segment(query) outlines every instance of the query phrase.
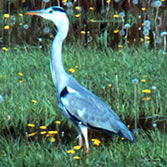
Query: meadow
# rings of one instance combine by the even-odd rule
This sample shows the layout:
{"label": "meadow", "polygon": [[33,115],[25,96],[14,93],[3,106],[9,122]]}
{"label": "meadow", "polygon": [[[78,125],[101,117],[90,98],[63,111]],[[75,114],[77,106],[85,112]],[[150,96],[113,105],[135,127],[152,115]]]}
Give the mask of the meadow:
{"label": "meadow", "polygon": [[[166,55],[154,49],[142,47],[138,48],[125,46],[116,51],[110,48],[100,48],[94,44],[90,45],[86,48],[79,43],[75,43],[65,42],[63,54],[65,69],[79,81],[83,85],[100,97],[111,106],[125,124],[136,134],[137,142],[132,144],[122,138],[114,136],[109,137],[97,132],[89,132],[89,141],[91,146],[91,150],[89,154],[85,154],[82,148],[73,147],[78,145],[77,134],[71,124],[63,116],[57,106],[55,90],[51,77],[49,66],[49,55],[50,41],[45,48],[41,49],[26,45],[21,48],[17,47],[9,49],[6,51],[1,51],[0,72],[0,92],[3,98],[0,104],[0,166],[6,167],[11,166],[29,166],[33,167],[40,166],[93,166],[97,167],[106,166],[158,166],[162,167],[167,165],[167,156],[166,113],[167,109],[166,102],[167,98],[166,91],[166,71],[167,67],[166,62]],[[97,139],[99,144],[92,141],[92,139]]]}
{"label": "meadow", "polygon": [[[167,16],[167,6],[165,0],[137,1],[139,0],[125,1],[116,0],[88,1],[80,0],[76,1],[66,0],[59,1],[47,0],[35,1],[37,0],[30,0],[0,1],[0,14],[1,18],[0,23],[0,124],[0,167],[73,167],[107,167],[167,167],[167,107],[166,103],[167,99],[167,73],[167,59],[166,32],[167,24],[166,20]],[[80,84],[86,87],[102,99],[118,114],[120,118],[126,125],[136,135],[136,143],[131,143],[123,138],[115,136],[107,136],[100,132],[93,131],[89,131],[89,141],[91,149],[89,154],[85,154],[85,145],[81,149],[78,145],[77,134],[71,123],[62,114],[57,104],[56,91],[51,76],[49,63],[49,59],[51,43],[56,32],[55,26],[50,22],[37,17],[24,16],[24,12],[28,10],[44,8],[56,5],[60,5],[65,8],[69,15],[70,21],[70,25],[69,34],[64,44],[63,54],[64,66],[67,72],[76,78]]]}

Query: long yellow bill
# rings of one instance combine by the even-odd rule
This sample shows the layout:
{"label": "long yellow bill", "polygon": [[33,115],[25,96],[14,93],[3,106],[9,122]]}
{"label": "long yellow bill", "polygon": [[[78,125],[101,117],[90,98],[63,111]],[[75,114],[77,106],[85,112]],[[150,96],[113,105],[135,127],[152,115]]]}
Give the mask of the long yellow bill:
{"label": "long yellow bill", "polygon": [[27,15],[40,15],[42,12],[38,10],[39,11],[28,11],[23,14]]}

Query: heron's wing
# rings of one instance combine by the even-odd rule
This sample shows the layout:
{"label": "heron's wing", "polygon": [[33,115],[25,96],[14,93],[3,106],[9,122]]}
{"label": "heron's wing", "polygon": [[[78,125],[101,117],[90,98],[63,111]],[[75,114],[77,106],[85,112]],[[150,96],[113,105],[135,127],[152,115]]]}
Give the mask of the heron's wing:
{"label": "heron's wing", "polygon": [[95,95],[84,88],[80,88],[79,90],[76,90],[68,86],[62,90],[60,97],[61,101],[61,102],[65,108],[72,119],[74,119],[79,122],[79,121],[83,124],[94,128],[108,130],[116,133],[120,130],[117,124],[120,120],[116,113],[106,104],[99,98]]}

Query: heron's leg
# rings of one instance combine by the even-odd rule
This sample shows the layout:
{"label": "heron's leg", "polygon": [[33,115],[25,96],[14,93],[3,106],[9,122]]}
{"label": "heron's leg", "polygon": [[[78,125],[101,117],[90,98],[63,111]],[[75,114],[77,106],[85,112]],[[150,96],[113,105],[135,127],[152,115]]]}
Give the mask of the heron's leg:
{"label": "heron's leg", "polygon": [[84,138],[86,146],[86,152],[84,153],[89,153],[90,149],[88,139],[88,131],[87,127],[86,127],[82,125],[79,126]]}
{"label": "heron's leg", "polygon": [[79,140],[79,146],[82,147],[83,143],[82,135],[81,132],[78,136]]}

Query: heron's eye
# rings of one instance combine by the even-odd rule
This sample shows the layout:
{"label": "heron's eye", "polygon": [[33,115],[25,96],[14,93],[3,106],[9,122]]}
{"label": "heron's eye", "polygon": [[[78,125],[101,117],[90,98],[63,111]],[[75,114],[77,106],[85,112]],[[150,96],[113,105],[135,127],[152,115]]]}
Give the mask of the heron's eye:
{"label": "heron's eye", "polygon": [[50,10],[49,12],[50,14],[53,13],[53,10]]}

